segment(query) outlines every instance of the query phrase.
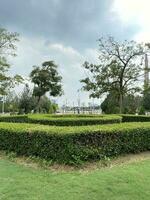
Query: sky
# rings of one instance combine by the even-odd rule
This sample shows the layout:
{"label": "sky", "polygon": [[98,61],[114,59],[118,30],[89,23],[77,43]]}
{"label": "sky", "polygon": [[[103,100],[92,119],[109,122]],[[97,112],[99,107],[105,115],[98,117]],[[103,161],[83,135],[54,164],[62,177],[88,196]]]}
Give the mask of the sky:
{"label": "sky", "polygon": [[[17,45],[17,57],[9,59],[11,66],[11,73],[16,74],[17,73],[27,78],[34,64],[40,66],[42,62],[53,59],[58,66],[59,72],[63,78],[63,85],[64,95],[56,99],[60,105],[66,103],[69,105],[77,104],[78,97],[86,104],[92,100],[89,100],[87,92],[77,92],[82,86],[80,80],[86,76],[82,64],[86,61],[94,63],[98,63],[98,44],[97,40],[102,36],[112,35],[118,40],[133,39],[139,42],[145,42],[150,41],[150,26],[149,24],[150,14],[149,10],[150,6],[150,0],[69,0],[0,0],[0,27],[6,28],[8,30],[18,32],[20,41]],[[97,99],[97,103],[101,101],[101,99]]]}

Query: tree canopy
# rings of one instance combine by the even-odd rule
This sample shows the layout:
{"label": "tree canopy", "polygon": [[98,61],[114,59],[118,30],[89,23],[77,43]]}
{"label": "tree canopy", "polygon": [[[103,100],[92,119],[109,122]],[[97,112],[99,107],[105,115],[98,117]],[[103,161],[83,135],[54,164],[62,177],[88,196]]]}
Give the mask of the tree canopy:
{"label": "tree canopy", "polygon": [[34,66],[32,71],[30,74],[31,81],[34,83],[34,87],[33,94],[34,96],[38,97],[38,101],[40,101],[40,98],[48,92],[49,92],[50,96],[54,96],[54,97],[58,96],[62,94],[62,87],[61,82],[62,78],[59,74],[57,70],[57,65],[52,61],[47,61],[43,63],[41,67],[35,66]]}
{"label": "tree canopy", "polygon": [[145,52],[145,48],[144,45],[136,43],[135,41],[129,41],[125,40],[124,42],[120,42],[116,41],[112,36],[107,38],[101,38],[97,41],[99,41],[99,58],[100,64],[91,64],[86,61],[83,65],[87,72],[87,77],[80,81],[84,84],[83,89],[90,92],[90,96],[98,98],[102,95],[107,93],[114,92],[118,95],[119,100],[120,114],[122,111],[123,103],[123,99],[124,95],[133,92],[139,91],[139,83],[138,85],[139,78],[143,73],[141,74],[143,68],[142,64],[143,56]]}
{"label": "tree canopy", "polygon": [[[124,96],[123,107],[123,111],[121,111],[125,114],[131,114],[140,113],[142,104],[142,100],[143,100],[142,96],[131,94],[127,94]],[[101,106],[102,111],[106,114],[115,114],[119,112],[119,102],[117,98],[119,97],[114,93],[109,93],[102,103]]]}
{"label": "tree canopy", "polygon": [[7,60],[7,57],[10,56],[16,56],[16,42],[19,41],[17,33],[12,33],[7,31],[6,29],[0,28],[0,95],[5,95],[7,94],[9,89],[15,86],[15,84],[21,83],[23,80],[23,78],[19,75],[12,76],[8,75],[8,72],[10,68],[10,66]]}

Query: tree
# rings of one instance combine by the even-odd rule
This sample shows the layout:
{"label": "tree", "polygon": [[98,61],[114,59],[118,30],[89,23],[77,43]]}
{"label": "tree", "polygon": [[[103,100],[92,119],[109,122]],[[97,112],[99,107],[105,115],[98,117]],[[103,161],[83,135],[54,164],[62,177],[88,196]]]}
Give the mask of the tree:
{"label": "tree", "polygon": [[141,111],[142,101],[143,98],[141,97],[143,96],[135,95],[131,93],[132,94],[129,94],[125,95],[123,103],[123,109],[124,107],[123,112],[125,114],[133,114],[138,113]]}
{"label": "tree", "polygon": [[15,43],[19,41],[20,40],[18,38],[19,34],[15,32],[13,33],[14,32],[9,32],[5,29],[4,28],[0,28],[0,53],[1,57],[3,55],[7,55],[16,56],[16,48],[18,47],[16,47]]}
{"label": "tree", "polygon": [[[138,95],[134,96],[134,94],[128,94],[124,96],[123,107],[123,111],[121,111],[125,114],[135,114],[136,112],[140,113],[139,112],[141,108],[142,102],[142,97]],[[107,114],[112,114],[112,113],[114,114],[119,112],[119,100],[116,95],[115,93],[109,93],[102,103],[101,106],[102,111]]]}
{"label": "tree", "polygon": [[101,104],[102,113],[103,112],[106,114],[114,114],[119,112],[119,103],[117,95],[113,93],[109,93]]}
{"label": "tree", "polygon": [[38,97],[38,106],[40,101],[40,100],[42,96],[49,92],[50,96],[54,96],[54,97],[62,94],[62,87],[61,82],[62,78],[58,73],[57,69],[57,65],[52,61],[47,61],[42,64],[41,68],[36,66],[34,66],[32,71],[30,74],[31,81],[34,83],[33,95],[37,97]]}
{"label": "tree", "polygon": [[0,95],[5,95],[7,94],[9,89],[15,86],[15,84],[17,84],[23,81],[22,77],[20,75],[16,75],[12,77],[7,74],[9,70],[10,66],[7,61],[7,56],[16,56],[15,50],[16,52],[16,46],[15,44],[18,40],[18,34],[16,33],[12,33],[7,31],[6,29],[0,28]]}
{"label": "tree", "polygon": [[[15,91],[10,91],[12,92],[9,92],[5,98],[4,111],[7,112],[11,113],[13,114],[18,113],[19,109],[19,98],[16,94]],[[0,108],[0,112],[2,112],[2,103],[1,101]]]}
{"label": "tree", "polygon": [[49,98],[48,97],[44,95],[43,97],[42,95],[42,97],[39,104],[39,108],[40,112],[45,113],[50,113],[51,114],[56,112],[58,106],[57,105],[57,104],[51,102]]}
{"label": "tree", "polygon": [[19,112],[21,113],[25,113],[25,114],[29,113],[33,110],[35,109],[37,102],[37,101],[32,95],[32,91],[30,89],[28,84],[26,84],[22,93],[19,100]]}
{"label": "tree", "polygon": [[[27,114],[33,112],[35,112],[37,107],[38,100],[37,97],[33,96],[33,92],[30,88],[28,84],[26,84],[22,93],[20,96],[19,101],[19,112],[20,114],[24,113]],[[39,112],[42,113],[53,113],[57,110],[54,109],[55,105],[55,104],[52,103],[47,96],[45,96],[45,95],[41,97],[39,104]]]}
{"label": "tree", "polygon": [[80,82],[84,83],[83,89],[90,92],[90,97],[94,97],[99,98],[103,94],[107,93],[114,92],[118,95],[119,101],[120,113],[122,113],[123,107],[123,97],[130,92],[134,92],[139,91],[138,82],[141,75],[142,67],[142,62],[143,56],[145,49],[143,45],[139,44],[134,41],[125,41],[121,43],[115,41],[113,37],[106,38],[108,39],[102,38],[99,39],[99,47],[100,53],[99,57],[100,63],[99,65],[92,64],[85,62],[83,66],[88,73],[88,76]]}
{"label": "tree", "polygon": [[143,95],[143,99],[142,104],[144,110],[146,111],[150,111],[150,87],[147,87],[144,91]]}

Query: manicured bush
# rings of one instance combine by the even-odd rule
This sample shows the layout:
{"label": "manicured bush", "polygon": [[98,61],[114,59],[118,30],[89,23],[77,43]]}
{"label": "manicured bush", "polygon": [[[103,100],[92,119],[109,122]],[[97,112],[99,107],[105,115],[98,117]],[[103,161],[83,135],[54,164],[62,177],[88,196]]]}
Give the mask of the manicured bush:
{"label": "manicured bush", "polygon": [[[102,118],[106,116],[110,116],[111,117],[116,115],[109,115],[95,114],[53,114],[51,115],[44,115],[48,117],[61,118],[71,118],[69,117],[74,118],[84,118],[89,117],[87,118],[92,117],[92,118],[95,117],[101,117]],[[42,114],[38,115],[41,116],[41,115]]]}
{"label": "manicured bush", "polygon": [[116,156],[123,154],[140,152],[150,150],[150,123],[142,123],[128,123],[108,125],[94,126],[67,127],[61,127],[38,125],[31,124],[7,123],[0,123],[0,150],[13,151],[19,155],[32,156],[36,156],[47,160],[51,160],[58,163],[73,164],[77,165],[81,162],[100,159],[106,157]]}
{"label": "manicured bush", "polygon": [[38,114],[33,114],[31,115],[26,115],[6,116],[1,116],[0,118],[0,122],[8,122],[30,123],[47,125],[62,126],[77,126],[105,124],[110,124],[124,122],[150,122],[150,116],[140,115],[119,115],[121,116],[115,115],[69,115],[58,115]]}
{"label": "manicured bush", "polygon": [[28,121],[28,116],[26,115],[13,115],[15,116],[12,115],[10,116],[1,116],[0,118],[0,122],[5,122],[20,123],[27,123]]}
{"label": "manicured bush", "polygon": [[71,116],[69,117],[43,117],[43,118],[39,116],[33,115],[34,116],[29,116],[30,121],[29,122],[42,124],[47,125],[64,126],[74,126],[91,125],[103,124],[120,123],[121,121],[121,117],[119,116],[105,116],[101,117],[97,116],[93,117],[82,117],[84,116],[76,117]]}
{"label": "manicured bush", "polygon": [[121,121],[121,117],[119,116],[108,115],[104,116],[90,115],[91,116],[85,115],[87,116],[82,115],[77,117],[77,115],[73,116],[74,115],[69,115],[64,117],[64,114],[63,116],[59,115],[59,117],[57,117],[53,115],[38,115],[34,114],[36,115],[32,115],[14,116],[0,117],[0,121],[3,122],[14,122],[27,123],[42,124],[46,125],[65,126],[75,126],[88,125],[107,124],[116,123],[120,123]]}
{"label": "manicured bush", "polygon": [[122,115],[122,122],[150,122],[150,116],[142,115]]}

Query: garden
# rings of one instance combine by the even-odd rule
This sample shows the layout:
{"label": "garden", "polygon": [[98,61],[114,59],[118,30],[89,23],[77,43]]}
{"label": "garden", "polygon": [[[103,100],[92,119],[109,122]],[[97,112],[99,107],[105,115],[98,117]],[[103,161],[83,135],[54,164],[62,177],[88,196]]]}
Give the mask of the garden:
{"label": "garden", "polygon": [[[45,200],[49,199],[56,200],[62,199],[67,200],[84,200],[93,199],[111,200],[142,199],[146,200],[150,199],[150,177],[149,173],[150,159],[150,88],[148,58],[148,54],[150,50],[150,44],[139,43],[133,40],[129,41],[125,40],[121,42],[110,36],[98,38],[99,50],[98,63],[96,64],[85,61],[82,65],[82,70],[77,70],[76,65],[64,71],[66,62],[60,62],[51,59],[43,60],[49,54],[48,50],[57,48],[65,54],[69,51],[76,54],[72,47],[63,48],[63,46],[58,44],[48,44],[45,57],[42,53],[41,59],[35,59],[31,54],[32,64],[29,68],[28,74],[20,74],[10,71],[12,57],[16,56],[17,44],[19,37],[18,33],[14,32],[10,32],[3,28],[0,28],[0,200],[15,200],[19,199],[24,200]],[[28,62],[23,61],[23,66]],[[47,46],[47,42],[41,43]],[[75,75],[78,80],[74,81]],[[71,68],[71,73],[67,71]],[[38,60],[41,64],[37,65]],[[79,71],[84,74],[78,74]]]}
{"label": "garden", "polygon": [[103,116],[97,115],[70,115],[66,116],[60,115],[36,114],[38,115],[11,116],[0,117],[0,150],[6,150],[4,151],[14,152],[18,155],[31,156],[35,156],[52,162],[61,164],[78,165],[88,161],[93,161],[111,157],[115,157],[119,155],[123,155],[131,153],[136,153],[150,150],[150,117],[129,115],[101,115]]}
{"label": "garden", "polygon": [[0,189],[1,199],[14,200],[20,199],[24,200],[31,199],[79,199],[91,199],[95,200],[100,198],[104,200],[109,199],[119,200],[120,199],[143,199],[148,200],[150,195],[149,189],[150,179],[149,175],[150,157],[149,151],[150,149],[150,117],[130,115],[59,115],[38,114],[34,115],[30,115],[0,117],[0,175],[1,179],[0,184]]}

